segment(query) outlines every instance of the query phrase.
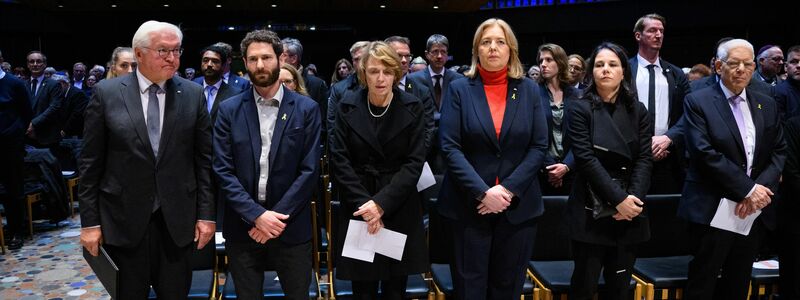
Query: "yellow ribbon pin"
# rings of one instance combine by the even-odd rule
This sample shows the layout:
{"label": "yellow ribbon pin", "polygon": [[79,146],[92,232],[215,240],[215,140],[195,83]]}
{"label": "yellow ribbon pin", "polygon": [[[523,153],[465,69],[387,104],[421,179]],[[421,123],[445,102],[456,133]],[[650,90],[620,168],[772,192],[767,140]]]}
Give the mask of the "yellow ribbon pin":
{"label": "yellow ribbon pin", "polygon": [[514,88],[511,99],[514,100],[516,100],[516,94],[517,88]]}
{"label": "yellow ribbon pin", "polygon": [[284,113],[281,119],[285,121],[287,118],[287,117],[286,113]]}
{"label": "yellow ribbon pin", "polygon": [[758,107],[758,109],[762,109],[762,106],[759,102]]}

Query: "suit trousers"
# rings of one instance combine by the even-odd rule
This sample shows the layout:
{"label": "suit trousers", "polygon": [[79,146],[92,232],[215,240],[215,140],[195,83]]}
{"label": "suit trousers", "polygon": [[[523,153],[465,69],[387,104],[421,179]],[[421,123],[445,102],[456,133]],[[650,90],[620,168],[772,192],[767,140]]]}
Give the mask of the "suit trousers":
{"label": "suit trousers", "polygon": [[403,277],[393,278],[391,280],[373,281],[352,281],[353,295],[353,299],[358,300],[374,300],[378,299],[378,295],[379,283],[380,285],[381,295],[380,299],[387,300],[400,300],[405,299],[405,293],[408,276],[401,276]]}
{"label": "suit trousers", "polygon": [[571,279],[569,299],[575,299],[579,300],[592,299],[597,289],[601,269],[606,288],[601,294],[601,299],[612,299],[621,300],[630,298],[630,281],[636,257],[635,256],[636,245],[625,245],[609,246],[573,241],[572,246],[575,265]]}
{"label": "suit trousers", "polygon": [[263,290],[264,272],[273,269],[277,272],[283,292],[286,296],[285,299],[309,299],[308,289],[311,283],[312,260],[311,255],[311,241],[295,245],[287,244],[278,239],[271,239],[264,244],[260,244],[254,241],[238,242],[226,242],[226,249],[228,253],[231,274],[235,281],[236,292],[239,299],[263,299]]}
{"label": "suit trousers", "polygon": [[685,300],[730,299],[746,299],[748,293],[749,281],[752,269],[752,264],[758,252],[759,242],[765,228],[759,217],[754,223],[748,236],[746,236],[705,225],[690,222],[689,230],[690,238],[694,247],[694,257],[689,264],[688,280],[685,292]]}
{"label": "suit trousers", "polygon": [[151,215],[147,230],[143,239],[137,246],[130,248],[125,248],[108,245],[103,245],[120,270],[120,285],[117,290],[121,299],[144,299],[148,297],[151,284],[159,300],[160,299],[186,299],[191,283],[192,272],[189,258],[192,252],[193,243],[183,246],[176,246],[169,233],[160,209]]}
{"label": "suit trousers", "polygon": [[21,235],[25,233],[25,222],[24,218],[25,214],[23,203],[24,183],[24,160],[26,153],[21,137],[20,139],[0,140],[0,144],[4,144],[0,148],[0,183],[5,189],[5,194],[3,198],[3,202],[5,209],[5,217],[7,218],[8,230],[11,235]]}
{"label": "suit trousers", "polygon": [[454,293],[456,299],[516,299],[520,297],[525,279],[527,265],[532,253],[537,227],[537,219],[529,220],[520,224],[510,224],[504,213],[496,215],[479,216],[477,222],[466,222],[452,221],[453,227],[454,253],[451,271],[454,283]]}

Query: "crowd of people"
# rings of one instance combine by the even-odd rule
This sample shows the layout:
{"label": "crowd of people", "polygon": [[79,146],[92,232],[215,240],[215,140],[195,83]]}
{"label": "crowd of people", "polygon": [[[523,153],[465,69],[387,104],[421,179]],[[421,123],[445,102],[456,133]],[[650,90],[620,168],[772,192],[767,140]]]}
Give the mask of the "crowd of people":
{"label": "crowd of people", "polygon": [[[626,299],[638,245],[650,239],[647,194],[682,194],[676,214],[688,222],[693,251],[684,299],[745,299],[752,261],[763,254],[780,255],[781,294],[788,299],[800,298],[800,234],[793,213],[799,209],[792,199],[800,184],[800,47],[762,46],[758,51],[745,39],[721,38],[709,64],[681,68],[660,57],[667,21],[656,13],[637,19],[632,34],[639,48],[629,54],[617,44],[603,41],[585,58],[551,42],[537,47],[537,62],[527,69],[521,63],[519,44],[511,26],[501,19],[487,19],[474,31],[470,65],[447,68],[449,41],[443,34],[432,34],[425,43],[425,58],[411,56],[409,38],[393,35],[382,41],[356,41],[350,49],[351,58],[336,61],[329,87],[311,64],[305,66],[301,41],[266,30],[249,31],[239,45],[245,73],[231,72],[234,47],[222,42],[202,48],[199,70],[188,68],[180,77],[181,60],[197,60],[183,51],[183,32],[173,24],[148,20],[135,33],[130,47],[117,47],[106,67],[75,63],[70,73],[48,67],[46,54],[33,50],[26,56],[27,68],[13,67],[0,58],[0,142],[10,249],[23,245],[22,173],[26,147],[56,149],[67,139],[79,140],[81,244],[94,256],[102,245],[120,267],[120,295],[126,299],[144,299],[152,286],[160,299],[183,299],[191,282],[189,255],[193,248],[203,249],[221,226],[237,295],[247,299],[259,298],[266,266],[275,267],[286,295],[292,299],[306,298],[311,266],[311,199],[318,185],[321,157],[330,162],[335,198],[342,203],[333,242],[338,278],[351,281],[356,299],[382,299],[403,299],[408,274],[424,273],[430,268],[421,196],[415,187],[425,164],[441,179],[436,211],[452,225],[453,243],[451,267],[457,299],[512,299],[520,295],[537,230],[537,218],[544,213],[542,195],[569,195],[567,217],[575,264],[569,299],[592,299],[602,275],[609,299]],[[371,235],[387,228],[407,235],[401,261],[379,254],[369,263],[342,255],[344,240],[353,220],[364,221]],[[732,216],[758,216],[747,235],[711,226],[720,202],[733,201]]]}

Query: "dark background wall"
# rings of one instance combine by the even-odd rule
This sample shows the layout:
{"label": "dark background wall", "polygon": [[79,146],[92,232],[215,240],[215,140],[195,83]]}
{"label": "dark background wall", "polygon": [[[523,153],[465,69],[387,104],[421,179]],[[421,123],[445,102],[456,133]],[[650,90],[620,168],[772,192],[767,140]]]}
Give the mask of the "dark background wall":
{"label": "dark background wall", "polygon": [[[238,44],[247,31],[271,24],[281,37],[291,36],[300,39],[305,48],[303,64],[316,63],[323,79],[329,79],[335,60],[344,57],[349,58],[348,47],[356,40],[382,39],[390,35],[404,35],[412,39],[412,53],[416,56],[423,55],[425,41],[431,33],[442,33],[450,38],[453,61],[449,65],[469,63],[472,37],[478,24],[487,18],[499,17],[511,24],[520,42],[521,60],[527,64],[534,63],[537,45],[547,42],[558,43],[570,53],[577,53],[587,56],[595,45],[606,40],[621,43],[632,55],[637,50],[632,35],[632,27],[637,18],[646,13],[657,12],[667,18],[665,44],[661,56],[680,66],[690,66],[696,63],[707,63],[719,38],[726,36],[746,38],[758,49],[765,44],[778,44],[784,47],[800,43],[800,28],[792,17],[791,1],[782,2],[750,1],[744,4],[732,1],[619,1],[511,9],[482,10],[470,12],[386,9],[349,9],[345,6],[335,9],[271,10],[264,7],[268,1],[250,1],[243,7],[205,5],[164,8],[156,0],[138,1],[92,0],[96,3],[129,2],[124,8],[113,9],[105,5],[87,8],[57,8],[55,4],[63,1],[45,1],[12,3],[0,1],[0,47],[6,60],[15,66],[24,65],[25,53],[36,48],[48,55],[49,65],[61,69],[71,69],[72,62],[81,61],[90,65],[105,64],[115,46],[129,45],[134,32],[143,21],[154,19],[179,24],[184,31],[184,54],[180,68],[199,66],[200,48],[218,41],[228,42],[238,49]],[[316,31],[308,30],[313,25]],[[141,2],[140,8],[133,7]]]}

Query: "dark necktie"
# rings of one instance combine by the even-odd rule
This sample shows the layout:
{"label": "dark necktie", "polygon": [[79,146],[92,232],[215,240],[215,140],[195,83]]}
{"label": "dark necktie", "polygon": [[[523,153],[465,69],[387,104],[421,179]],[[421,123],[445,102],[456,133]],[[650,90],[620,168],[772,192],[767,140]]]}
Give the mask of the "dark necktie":
{"label": "dark necktie", "polygon": [[34,97],[36,96],[37,86],[38,80],[35,78],[34,77],[31,81],[30,96],[31,94],[33,98]]}
{"label": "dark necktie", "polygon": [[437,110],[440,110],[441,106],[441,98],[442,90],[441,83],[442,75],[433,75],[434,81],[435,79],[434,90],[435,102],[437,106]]}
{"label": "dark necktie", "polygon": [[[656,111],[655,90],[655,80],[656,82],[655,74],[655,70],[656,64],[651,64],[647,66],[649,74],[648,98],[648,109],[650,118],[652,124],[655,124]],[[653,126],[653,130],[655,130],[655,126]]]}

